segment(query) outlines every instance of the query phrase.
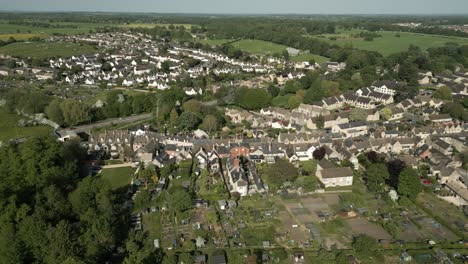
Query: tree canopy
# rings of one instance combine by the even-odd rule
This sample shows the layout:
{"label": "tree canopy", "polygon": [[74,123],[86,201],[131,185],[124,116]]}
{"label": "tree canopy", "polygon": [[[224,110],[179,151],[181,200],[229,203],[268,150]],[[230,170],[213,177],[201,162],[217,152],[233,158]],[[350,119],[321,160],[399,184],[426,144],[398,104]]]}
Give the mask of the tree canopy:
{"label": "tree canopy", "polygon": [[416,171],[409,167],[407,167],[400,173],[398,183],[398,188],[397,190],[400,195],[405,196],[412,200],[415,200],[416,196],[422,191],[422,186],[418,175]]}

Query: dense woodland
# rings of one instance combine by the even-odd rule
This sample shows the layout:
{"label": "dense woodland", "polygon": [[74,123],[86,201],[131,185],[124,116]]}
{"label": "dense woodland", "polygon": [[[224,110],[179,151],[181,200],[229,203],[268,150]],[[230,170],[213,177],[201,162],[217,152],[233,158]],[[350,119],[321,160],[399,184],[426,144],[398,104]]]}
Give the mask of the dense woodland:
{"label": "dense woodland", "polygon": [[101,263],[111,258],[111,254],[126,236],[127,228],[126,212],[122,208],[122,194],[110,190],[109,183],[100,178],[88,176],[79,171],[85,154],[76,141],[62,145],[53,138],[35,138],[19,145],[12,144],[0,148],[0,174],[2,178],[0,186],[1,213],[0,218],[0,258],[3,263],[81,263],[90,262]]}

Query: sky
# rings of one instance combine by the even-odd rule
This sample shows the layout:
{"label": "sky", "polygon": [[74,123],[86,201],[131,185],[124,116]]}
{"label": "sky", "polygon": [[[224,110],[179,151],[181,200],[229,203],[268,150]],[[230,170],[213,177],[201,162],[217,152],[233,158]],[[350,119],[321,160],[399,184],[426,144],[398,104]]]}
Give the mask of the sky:
{"label": "sky", "polygon": [[0,11],[43,11],[47,12],[64,11],[107,12],[134,12],[157,13],[200,13],[223,14],[345,14],[468,14],[468,0],[0,0]]}

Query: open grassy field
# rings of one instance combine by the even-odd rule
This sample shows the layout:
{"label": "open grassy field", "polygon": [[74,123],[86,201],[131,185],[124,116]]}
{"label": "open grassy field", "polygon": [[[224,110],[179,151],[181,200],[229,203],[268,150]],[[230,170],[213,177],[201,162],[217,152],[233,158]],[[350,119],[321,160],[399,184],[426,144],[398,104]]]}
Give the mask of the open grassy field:
{"label": "open grassy field", "polygon": [[117,189],[119,188],[130,184],[135,169],[131,167],[121,167],[117,168],[113,168],[103,169],[101,172],[102,177],[110,182],[112,189]]}
{"label": "open grassy field", "polygon": [[[280,53],[284,51],[287,47],[287,46],[270,42],[259,40],[242,40],[236,41],[228,39],[204,39],[198,41],[201,43],[213,46],[220,46],[230,42],[235,47],[243,51],[251,53],[264,55],[265,54],[269,54]],[[309,61],[313,58],[318,64],[323,63],[329,60],[328,58],[313,54],[299,54],[301,55],[291,57],[290,60],[294,62]]]}
{"label": "open grassy field", "polygon": [[[424,50],[433,47],[443,46],[445,43],[450,42],[461,44],[468,45],[468,38],[455,37],[435,35],[423,34],[404,32],[395,32],[387,31],[378,32],[376,33],[383,36],[376,38],[372,41],[366,41],[362,38],[353,37],[352,35],[360,32],[352,29],[352,31],[341,31],[336,34],[330,34],[319,36],[312,36],[324,40],[332,44],[336,44],[341,46],[350,45],[354,48],[378,52],[385,56],[407,50],[410,45],[415,45]],[[336,40],[331,39],[336,37]]]}
{"label": "open grassy field", "polygon": [[232,41],[234,40],[226,39],[202,39],[198,41],[200,42],[200,43],[212,46],[220,46]]}
{"label": "open grassy field", "polygon": [[22,127],[18,127],[18,122],[21,118],[20,116],[6,112],[3,108],[0,108],[0,141],[5,141],[11,139],[26,137],[31,136],[40,136],[49,134],[53,128],[46,126]]}
{"label": "open grassy field", "polygon": [[42,59],[54,57],[70,57],[74,55],[90,54],[95,53],[98,51],[95,47],[89,45],[81,44],[68,43],[56,42],[21,42],[17,43],[14,43],[6,46],[0,47],[0,54],[13,56],[16,57],[28,57]]}
{"label": "open grassy field", "polygon": [[49,35],[44,34],[28,33],[15,33],[11,34],[0,34],[0,40],[6,41],[7,40],[10,38],[13,38],[17,40],[21,40],[23,41],[28,40],[34,37],[37,37],[43,39],[47,37]]}
{"label": "open grassy field", "polygon": [[286,49],[287,48],[286,46],[270,42],[258,40],[241,40],[231,43],[234,47],[247,52],[258,54],[269,54],[280,53]]}
{"label": "open grassy field", "polygon": [[26,25],[22,25],[10,24],[4,22],[0,22],[0,34],[17,34],[21,33],[26,34],[40,34],[44,35],[61,34],[71,35],[76,34],[88,33],[92,30],[95,30],[96,28],[105,26],[107,26],[103,24],[91,23],[53,23],[62,27],[35,27]]}
{"label": "open grassy field", "polygon": [[173,26],[178,27],[182,26],[186,29],[191,29],[193,25],[189,24],[178,24],[160,23],[129,23],[131,24],[126,24],[120,25],[120,27],[127,28],[151,28],[155,27],[155,26],[168,28],[169,26]]}
{"label": "open grassy field", "polygon": [[291,61],[298,62],[307,61],[307,62],[313,59],[317,63],[321,64],[326,62],[330,59],[319,55],[311,54],[300,54],[296,56],[291,56],[290,59]]}

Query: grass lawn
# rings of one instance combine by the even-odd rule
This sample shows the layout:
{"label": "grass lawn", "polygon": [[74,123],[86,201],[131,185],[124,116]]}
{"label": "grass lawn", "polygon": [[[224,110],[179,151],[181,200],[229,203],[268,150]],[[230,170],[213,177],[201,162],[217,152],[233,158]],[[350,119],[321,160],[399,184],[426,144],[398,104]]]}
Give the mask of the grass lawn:
{"label": "grass lawn", "polygon": [[321,64],[326,62],[330,59],[319,55],[311,54],[300,54],[297,56],[291,56],[290,59],[291,61],[298,62],[307,61],[307,62],[313,59],[314,59],[316,63]]}
{"label": "grass lawn", "polygon": [[110,165],[121,164],[124,163],[120,160],[105,160],[105,165]]}
{"label": "grass lawn", "polygon": [[239,49],[243,51],[258,54],[269,54],[280,53],[286,49],[287,48],[286,46],[270,42],[259,40],[241,40],[231,43],[234,47]]}
{"label": "grass lawn", "polygon": [[122,167],[118,168],[114,168],[104,169],[101,172],[102,177],[109,180],[109,181],[111,185],[112,189],[117,189],[119,188],[130,184],[135,169],[131,167]]}
{"label": "grass lawn", "polygon": [[70,57],[74,55],[90,54],[94,53],[98,51],[95,47],[89,45],[81,44],[68,43],[56,42],[21,42],[19,43],[15,43],[1,47],[0,48],[0,54],[13,56],[14,57],[30,57],[34,58],[43,59],[54,57]]}
{"label": "grass lawn", "polygon": [[46,126],[22,127],[17,126],[18,122],[21,118],[20,116],[6,112],[4,109],[0,108],[0,141],[3,141],[11,139],[18,138],[33,136],[41,136],[49,134],[53,128]]}
{"label": "grass lawn", "polygon": [[144,230],[148,232],[149,239],[152,241],[155,239],[160,239],[160,243],[162,242],[161,239],[162,235],[161,224],[161,215],[158,213],[152,213],[150,214],[144,214],[143,217],[143,226]]}
{"label": "grass lawn", "polygon": [[200,43],[212,46],[219,46],[232,41],[234,40],[226,39],[202,39],[198,41],[200,42]]}
{"label": "grass lawn", "polygon": [[[360,49],[379,52],[385,56],[399,52],[406,51],[411,44],[419,47],[424,50],[433,47],[443,46],[445,43],[450,42],[457,43],[461,45],[468,45],[468,38],[455,37],[436,35],[423,34],[404,32],[398,32],[386,31],[378,32],[376,33],[383,36],[376,38],[372,41],[366,41],[362,38],[353,38],[351,35],[359,32],[355,31],[344,31],[337,34],[330,34],[319,36],[313,36],[326,41],[332,44],[336,44],[341,46],[350,45],[355,48]],[[333,37],[337,38],[335,40],[329,39]],[[401,36],[399,38],[395,35]]]}
{"label": "grass lawn", "polygon": [[[242,40],[236,41],[228,39],[203,39],[198,42],[212,46],[220,46],[230,42],[235,47],[243,51],[251,53],[260,54],[269,54],[280,53],[287,48],[287,46],[270,42],[259,40]],[[311,61],[309,60],[313,59],[320,64],[330,60],[328,58],[313,54],[301,54],[297,56],[291,56],[290,60],[294,62]]]}

